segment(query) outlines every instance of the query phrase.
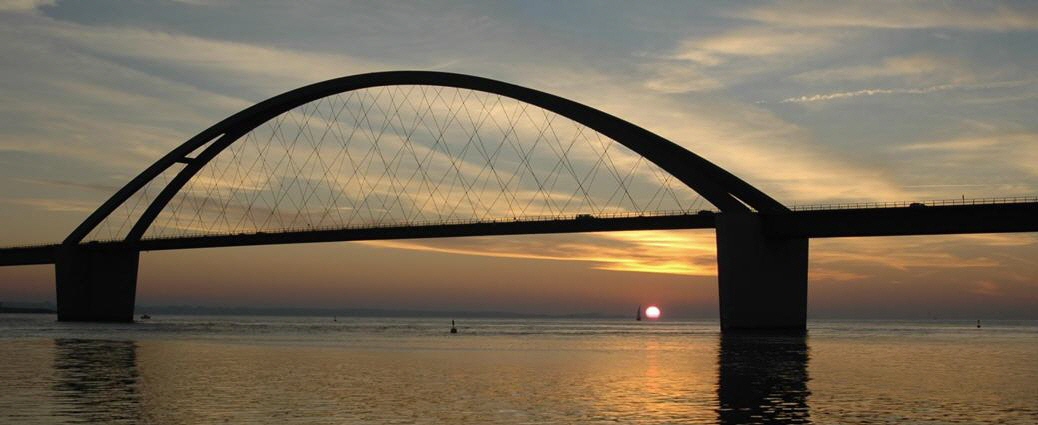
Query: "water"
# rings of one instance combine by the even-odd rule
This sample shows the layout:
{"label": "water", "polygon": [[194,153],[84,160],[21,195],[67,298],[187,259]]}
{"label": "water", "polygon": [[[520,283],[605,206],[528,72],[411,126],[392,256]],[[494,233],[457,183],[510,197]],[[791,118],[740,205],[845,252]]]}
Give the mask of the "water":
{"label": "water", "polygon": [[978,330],[972,322],[811,322],[809,337],[720,337],[716,322],[645,322],[600,320],[459,320],[459,335],[448,335],[449,320],[360,318],[222,317],[159,317],[143,323],[115,325],[56,323],[51,315],[1,315],[0,326],[0,423],[147,423],[151,424],[298,423],[625,423],[648,424],[693,423],[1038,423],[1038,322],[989,322]]}

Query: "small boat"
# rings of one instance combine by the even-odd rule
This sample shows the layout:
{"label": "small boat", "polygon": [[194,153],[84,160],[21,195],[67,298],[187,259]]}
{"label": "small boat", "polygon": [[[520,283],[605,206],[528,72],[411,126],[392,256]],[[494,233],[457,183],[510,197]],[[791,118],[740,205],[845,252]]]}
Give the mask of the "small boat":
{"label": "small boat", "polygon": [[642,312],[642,308],[640,304],[638,307],[638,309],[636,315],[636,319],[637,321],[641,321],[642,319],[642,315],[641,317]]}
{"label": "small boat", "polygon": [[147,314],[142,314],[140,317],[141,320],[146,320],[151,318],[151,316]]}

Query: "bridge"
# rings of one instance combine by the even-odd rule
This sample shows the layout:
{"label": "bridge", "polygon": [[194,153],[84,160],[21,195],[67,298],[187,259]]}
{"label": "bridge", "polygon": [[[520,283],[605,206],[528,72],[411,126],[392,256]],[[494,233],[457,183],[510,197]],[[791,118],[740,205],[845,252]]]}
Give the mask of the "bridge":
{"label": "bridge", "polygon": [[445,72],[397,71],[349,76],[317,83],[278,95],[232,115],[186,141],[140,173],[95,210],[59,244],[0,248],[0,266],[54,264],[59,321],[132,321],[140,251],[317,242],[662,229],[713,229],[716,233],[721,330],[806,330],[809,238],[1038,231],[1038,198],[1008,198],[879,204],[828,205],[789,208],[721,167],[650,131],[599,110],[551,94],[495,80]]}

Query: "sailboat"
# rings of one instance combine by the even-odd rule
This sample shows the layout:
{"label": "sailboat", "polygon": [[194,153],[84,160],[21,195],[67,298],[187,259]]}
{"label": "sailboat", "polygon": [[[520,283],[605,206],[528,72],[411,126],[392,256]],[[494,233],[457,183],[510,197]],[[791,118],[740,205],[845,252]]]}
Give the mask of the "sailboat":
{"label": "sailboat", "polygon": [[642,315],[641,317],[642,312],[642,308],[640,304],[638,307],[638,309],[636,315],[636,319],[637,321],[641,321],[642,319]]}

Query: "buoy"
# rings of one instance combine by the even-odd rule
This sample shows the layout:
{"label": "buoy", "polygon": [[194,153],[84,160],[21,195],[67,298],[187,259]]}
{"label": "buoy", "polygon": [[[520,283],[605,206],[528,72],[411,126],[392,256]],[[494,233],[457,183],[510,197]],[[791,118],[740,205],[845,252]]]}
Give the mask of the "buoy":
{"label": "buoy", "polygon": [[458,333],[457,329],[455,326],[455,322],[456,321],[452,320],[451,329],[450,328],[450,333],[454,334]]}

